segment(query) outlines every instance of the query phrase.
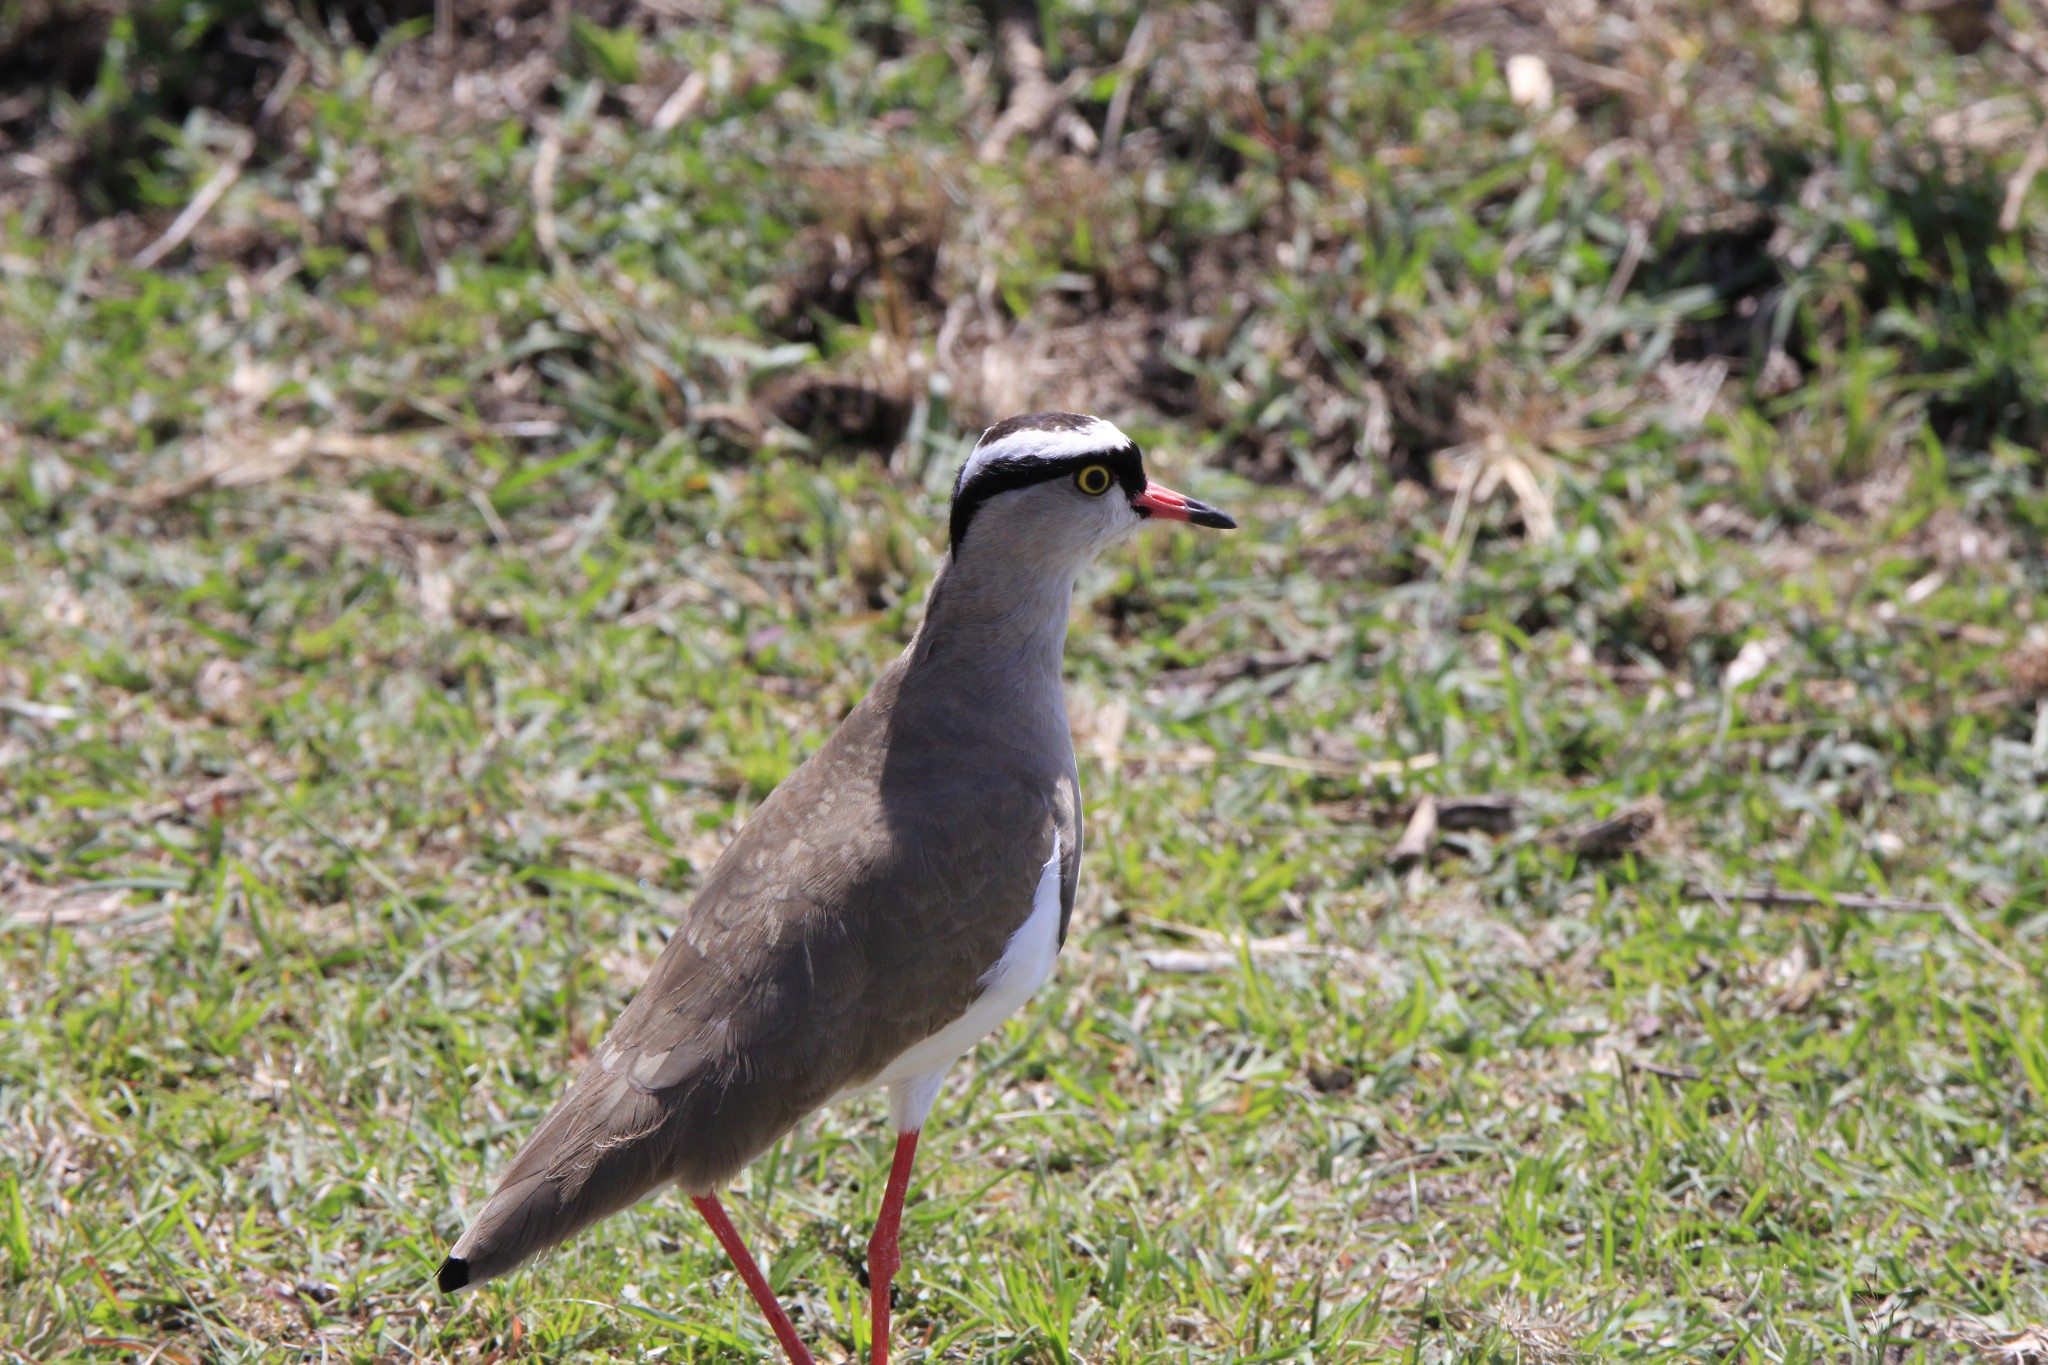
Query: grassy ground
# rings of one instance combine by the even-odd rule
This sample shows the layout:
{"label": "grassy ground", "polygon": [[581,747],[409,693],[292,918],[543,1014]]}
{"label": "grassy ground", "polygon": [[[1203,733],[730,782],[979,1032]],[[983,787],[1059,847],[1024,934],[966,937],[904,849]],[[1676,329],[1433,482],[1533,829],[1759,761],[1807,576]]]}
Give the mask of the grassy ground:
{"label": "grassy ground", "polygon": [[[774,1346],[686,1204],[664,1196],[456,1307],[428,1279],[468,1208],[633,989],[684,896],[752,805],[824,736],[914,626],[952,469],[981,423],[1036,406],[1098,409],[1139,435],[1163,477],[1242,516],[1235,537],[1154,534],[1101,568],[1073,622],[1070,693],[1091,829],[1075,932],[1053,985],[952,1078],[919,1160],[898,1319],[912,1359],[1080,1361],[2048,1360],[2048,564],[2048,251],[2039,12],[2008,0],[1982,45],[1890,12],[1821,5],[1300,6],[1294,11],[1047,5],[1044,86],[981,10],[926,6],[471,7],[446,28],[368,7],[52,3],[1,10],[0,369],[0,1356],[10,1360],[763,1360]],[[753,1168],[732,1202],[824,1357],[864,1353],[862,1257],[889,1143],[878,1101],[821,1115]]]}

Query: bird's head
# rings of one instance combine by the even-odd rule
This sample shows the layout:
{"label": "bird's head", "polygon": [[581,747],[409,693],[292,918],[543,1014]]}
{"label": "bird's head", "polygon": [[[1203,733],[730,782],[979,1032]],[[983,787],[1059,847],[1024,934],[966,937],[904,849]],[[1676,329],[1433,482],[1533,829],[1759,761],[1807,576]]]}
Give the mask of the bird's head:
{"label": "bird's head", "polygon": [[956,478],[951,507],[950,540],[953,561],[995,555],[1021,569],[1031,566],[1072,574],[1108,545],[1134,531],[1149,518],[1227,529],[1237,524],[1221,511],[1147,479],[1138,446],[1115,425],[1096,417],[1069,413],[1038,413],[1009,418],[986,430]]}

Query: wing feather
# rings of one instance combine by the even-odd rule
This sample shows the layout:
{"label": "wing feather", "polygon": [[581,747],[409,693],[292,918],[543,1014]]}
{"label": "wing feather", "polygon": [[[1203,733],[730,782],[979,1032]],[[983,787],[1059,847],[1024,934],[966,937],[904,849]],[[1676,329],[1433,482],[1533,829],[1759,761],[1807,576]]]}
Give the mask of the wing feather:
{"label": "wing feather", "polygon": [[1029,914],[1038,878],[1060,831],[1063,940],[1078,868],[1078,807],[1070,753],[1048,772],[1041,747],[995,748],[986,768],[966,773],[942,753],[958,736],[898,725],[899,661],[819,752],[774,792],[719,859],[644,984],[562,1100],[538,1126],[450,1257],[468,1284],[489,1279],[673,1180],[695,1194],[715,1189],[811,1110],[880,1074],[892,1059],[961,1016],[979,995],[983,977]]}

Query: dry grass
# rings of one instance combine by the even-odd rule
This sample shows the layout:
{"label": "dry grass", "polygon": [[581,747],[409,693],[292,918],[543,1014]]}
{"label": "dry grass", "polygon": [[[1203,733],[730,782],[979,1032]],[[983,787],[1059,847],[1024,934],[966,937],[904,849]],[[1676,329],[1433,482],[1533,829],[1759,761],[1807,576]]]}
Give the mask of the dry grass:
{"label": "dry grass", "polygon": [[[2042,632],[2048,232],[2037,46],[2023,5],[1934,16],[1825,5],[1374,5],[1045,7],[1041,67],[972,8],[471,5],[242,8],[60,0],[0,16],[0,1355],[25,1360],[760,1358],[767,1343],[685,1210],[659,1200],[458,1309],[426,1280],[463,1210],[618,1007],[728,833],[840,716],[911,629],[952,469],[980,423],[1019,408],[1080,406],[1125,422],[1170,479],[1244,514],[1240,537],[1147,541],[1093,579],[1073,625],[1071,701],[1092,829],[1076,932],[1054,987],[952,1081],[910,1211],[902,1318],[912,1358],[989,1360],[2034,1359],[2044,1304],[2047,671]],[[873,1113],[827,1113],[753,1168],[734,1202],[827,1359],[862,1354],[861,1255],[885,1151]]]}

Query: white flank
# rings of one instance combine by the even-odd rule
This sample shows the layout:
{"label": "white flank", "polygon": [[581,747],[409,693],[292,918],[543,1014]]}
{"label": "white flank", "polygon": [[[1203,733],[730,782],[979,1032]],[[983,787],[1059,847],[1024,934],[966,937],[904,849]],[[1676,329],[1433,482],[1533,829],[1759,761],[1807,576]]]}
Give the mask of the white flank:
{"label": "white flank", "polygon": [[898,1132],[920,1129],[931,1108],[946,1070],[1032,997],[1049,975],[1058,952],[1061,909],[1061,843],[1055,830],[1053,852],[1042,870],[1028,918],[1012,936],[999,959],[982,977],[983,992],[961,1017],[903,1053],[864,1089],[887,1084],[891,1089],[892,1119]]}

